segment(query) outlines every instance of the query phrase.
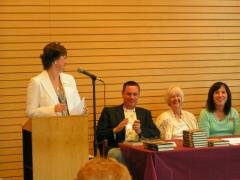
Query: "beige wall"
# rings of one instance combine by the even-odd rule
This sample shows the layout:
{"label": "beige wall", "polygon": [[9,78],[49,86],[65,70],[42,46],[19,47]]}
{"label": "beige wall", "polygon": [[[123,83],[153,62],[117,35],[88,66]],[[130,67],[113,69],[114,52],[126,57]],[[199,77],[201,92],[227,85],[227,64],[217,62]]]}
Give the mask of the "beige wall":
{"label": "beige wall", "polygon": [[[81,96],[85,96],[91,113],[89,117],[89,127],[92,128],[92,90],[90,78],[76,72],[77,67],[82,67],[101,77],[106,82],[106,105],[114,105],[121,103],[121,93],[122,83],[128,80],[135,80],[139,82],[142,89],[139,104],[144,107],[152,110],[154,118],[168,108],[163,101],[164,91],[172,84],[180,85],[185,93],[185,99],[184,108],[192,112],[197,116],[205,104],[208,88],[216,81],[225,81],[230,87],[233,94],[233,105],[239,109],[240,103],[240,9],[240,1],[217,0],[205,1],[183,0],[164,1],[158,0],[131,0],[127,1],[103,0],[76,1],[72,0],[0,0],[0,99],[0,177],[7,177],[3,179],[22,179],[23,172],[22,161],[22,148],[21,125],[26,121],[25,114],[25,105],[26,87],[30,78],[41,72],[42,68],[39,56],[44,45],[51,41],[59,41],[68,48],[68,64],[66,68],[67,72],[75,76]],[[97,83],[97,119],[103,106],[103,84]],[[89,142],[92,148],[92,131],[90,131]]]}

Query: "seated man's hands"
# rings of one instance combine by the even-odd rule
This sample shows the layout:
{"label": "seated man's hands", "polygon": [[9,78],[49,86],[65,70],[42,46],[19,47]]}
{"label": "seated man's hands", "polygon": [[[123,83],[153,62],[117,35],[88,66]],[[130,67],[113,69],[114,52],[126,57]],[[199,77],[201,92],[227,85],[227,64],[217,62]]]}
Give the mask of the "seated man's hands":
{"label": "seated man's hands", "polygon": [[141,132],[141,127],[140,120],[135,120],[133,126],[133,128],[137,134],[140,134]]}
{"label": "seated man's hands", "polygon": [[120,132],[128,123],[128,119],[126,119],[122,120],[114,129],[113,127],[113,132],[116,133]]}

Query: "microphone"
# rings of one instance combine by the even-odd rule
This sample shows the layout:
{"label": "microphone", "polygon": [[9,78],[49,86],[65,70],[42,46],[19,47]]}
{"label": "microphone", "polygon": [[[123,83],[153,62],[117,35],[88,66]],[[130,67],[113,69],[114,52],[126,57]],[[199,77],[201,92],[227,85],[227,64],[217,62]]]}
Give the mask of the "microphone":
{"label": "microphone", "polygon": [[88,76],[94,80],[97,80],[102,81],[101,78],[100,78],[95,75],[91,73],[86,70],[83,69],[83,68],[79,68],[76,70],[80,73],[84,74]]}

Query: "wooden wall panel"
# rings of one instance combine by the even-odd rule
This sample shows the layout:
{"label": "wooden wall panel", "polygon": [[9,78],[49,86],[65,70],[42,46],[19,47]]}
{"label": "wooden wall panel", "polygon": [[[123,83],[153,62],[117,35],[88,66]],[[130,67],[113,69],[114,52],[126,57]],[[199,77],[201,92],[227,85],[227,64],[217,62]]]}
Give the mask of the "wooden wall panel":
{"label": "wooden wall panel", "polygon": [[141,97],[138,105],[151,109],[154,119],[162,112],[169,108],[164,101],[164,95],[167,88],[174,83],[181,86],[185,93],[185,99],[184,108],[198,116],[200,111],[205,105],[208,89],[215,81],[224,81],[229,85],[232,91],[233,105],[240,110],[240,28],[240,1],[216,0],[209,1],[177,0],[170,1],[166,0],[134,0],[126,1],[104,0],[99,1],[95,0],[82,1],[68,0],[1,0],[0,5],[0,96],[0,178],[9,179],[22,179],[23,174],[22,167],[22,159],[21,126],[26,121],[25,112],[26,87],[30,78],[41,72],[42,66],[39,57],[44,45],[51,41],[61,42],[68,50],[68,64],[65,70],[76,78],[80,94],[86,98],[89,109],[89,147],[92,147],[93,136],[92,97],[91,79],[77,72],[77,68],[81,67],[95,74],[103,79],[106,85],[106,97],[104,101],[104,86],[98,82],[96,87],[97,95],[97,119],[104,105],[115,105],[121,103],[121,95],[122,83],[128,80],[137,80],[141,86]]}

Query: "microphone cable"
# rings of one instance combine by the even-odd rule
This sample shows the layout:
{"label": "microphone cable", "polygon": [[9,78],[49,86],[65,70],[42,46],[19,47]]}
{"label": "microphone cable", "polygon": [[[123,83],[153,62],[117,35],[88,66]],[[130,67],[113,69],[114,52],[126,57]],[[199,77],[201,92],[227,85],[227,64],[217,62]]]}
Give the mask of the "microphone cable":
{"label": "microphone cable", "polygon": [[104,102],[103,107],[106,107],[106,86],[105,82],[101,79],[100,80],[96,79],[103,84],[103,104]]}

